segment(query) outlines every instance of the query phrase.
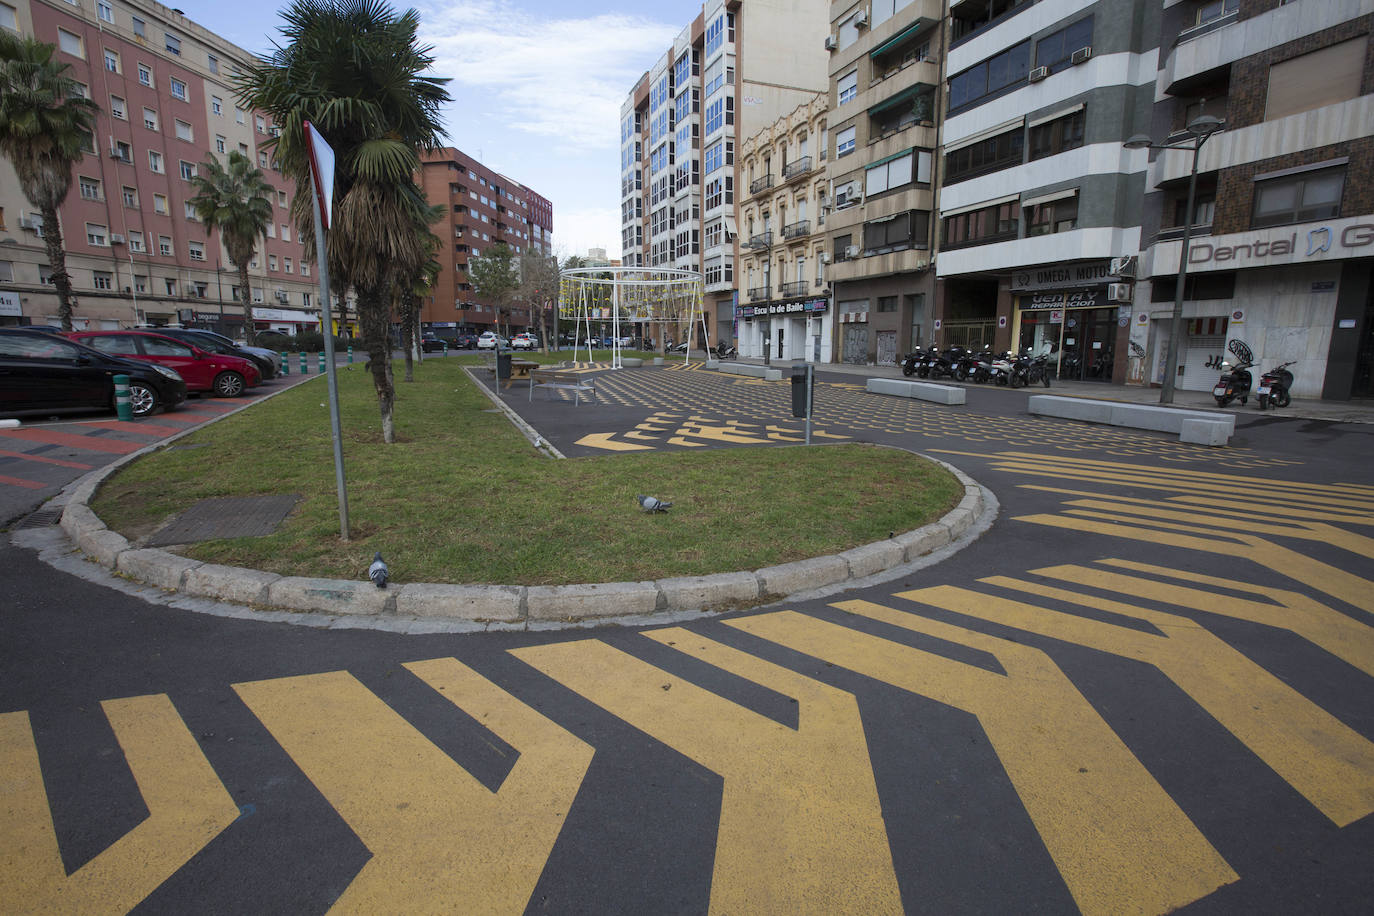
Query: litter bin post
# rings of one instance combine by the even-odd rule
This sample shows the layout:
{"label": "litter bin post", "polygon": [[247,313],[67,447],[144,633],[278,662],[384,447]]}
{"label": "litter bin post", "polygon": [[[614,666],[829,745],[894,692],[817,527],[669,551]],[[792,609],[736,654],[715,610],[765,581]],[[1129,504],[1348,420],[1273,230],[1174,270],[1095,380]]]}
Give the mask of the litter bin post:
{"label": "litter bin post", "polygon": [[497,353],[497,380],[510,380],[512,373],[511,360],[512,358],[510,353]]}
{"label": "litter bin post", "polygon": [[811,443],[811,422],[814,400],[814,366],[806,363],[796,363],[792,365],[791,385],[792,415],[797,418],[806,418],[806,445]]}

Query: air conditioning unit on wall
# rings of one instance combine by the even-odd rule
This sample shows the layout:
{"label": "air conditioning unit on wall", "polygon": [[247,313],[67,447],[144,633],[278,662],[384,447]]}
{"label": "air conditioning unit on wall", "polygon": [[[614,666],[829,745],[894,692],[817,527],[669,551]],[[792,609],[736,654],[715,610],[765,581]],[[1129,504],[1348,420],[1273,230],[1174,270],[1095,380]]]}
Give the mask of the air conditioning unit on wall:
{"label": "air conditioning unit on wall", "polygon": [[827,264],[831,263],[831,254],[828,252],[822,252],[820,255],[820,259],[822,264]]}
{"label": "air conditioning unit on wall", "polygon": [[1110,283],[1108,286],[1108,301],[1116,303],[1128,303],[1132,301],[1132,288],[1131,284],[1125,283]]}
{"label": "air conditioning unit on wall", "polygon": [[1137,260],[1136,256],[1123,256],[1110,259],[1109,273],[1114,276],[1125,278],[1134,278],[1136,274],[1136,268]]}
{"label": "air conditioning unit on wall", "polygon": [[1028,78],[1029,82],[1037,82],[1045,79],[1048,75],[1048,67],[1042,66],[1034,68],[1029,71]]}
{"label": "air conditioning unit on wall", "polygon": [[845,258],[848,259],[858,258],[860,253],[860,248],[856,245],[850,245],[845,248]]}
{"label": "air conditioning unit on wall", "polygon": [[1075,65],[1080,64],[1090,59],[1092,55],[1092,50],[1091,46],[1086,46],[1074,51],[1071,56],[1071,62]]}
{"label": "air conditioning unit on wall", "polygon": [[834,52],[837,48],[837,38],[833,35],[827,35],[824,41],[824,47],[826,51]]}

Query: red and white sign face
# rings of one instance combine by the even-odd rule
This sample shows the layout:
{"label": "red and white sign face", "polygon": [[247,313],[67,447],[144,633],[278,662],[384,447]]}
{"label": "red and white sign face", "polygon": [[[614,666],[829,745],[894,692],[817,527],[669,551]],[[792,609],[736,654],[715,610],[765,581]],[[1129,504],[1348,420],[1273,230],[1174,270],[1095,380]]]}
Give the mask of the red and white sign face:
{"label": "red and white sign face", "polygon": [[1232,314],[1232,319],[1238,321],[1243,320],[1244,315],[1243,311],[1239,310],[1235,310]]}
{"label": "red and white sign face", "polygon": [[331,225],[332,213],[332,198],[334,182],[335,155],[332,149],[311,123],[306,121],[304,127],[309,154],[311,173],[318,201],[320,201],[324,228],[328,229]]}

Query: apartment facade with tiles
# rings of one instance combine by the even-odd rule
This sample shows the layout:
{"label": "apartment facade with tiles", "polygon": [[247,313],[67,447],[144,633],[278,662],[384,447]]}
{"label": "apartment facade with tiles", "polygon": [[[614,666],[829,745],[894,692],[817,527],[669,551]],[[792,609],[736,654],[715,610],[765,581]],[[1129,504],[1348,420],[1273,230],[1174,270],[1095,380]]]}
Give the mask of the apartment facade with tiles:
{"label": "apartment facade with tiles", "polygon": [[[99,108],[85,154],[73,169],[71,191],[58,213],[77,306],[72,319],[77,328],[106,329],[143,324],[196,324],[238,334],[243,326],[237,276],[217,236],[195,219],[188,202],[196,194],[190,179],[208,155],[223,159],[236,149],[260,166],[272,188],[273,218],[249,272],[256,327],[292,331],[319,327],[317,277],[291,221],[289,203],[295,187],[277,171],[264,145],[275,128],[260,114],[238,108],[228,80],[251,56],[161,4],[139,0],[0,0],[0,26],[57,46],[56,56]],[[0,324],[57,324],[58,304],[41,233],[41,217],[23,195],[10,162],[0,156]]]}
{"label": "apartment facade with tiles", "polygon": [[[517,258],[528,249],[552,255],[553,207],[549,200],[531,189],[483,165],[474,158],[452,147],[421,152],[420,184],[430,205],[443,205],[448,209],[441,222],[431,228],[441,241],[436,257],[441,269],[430,293],[421,304],[421,327],[443,338],[497,329],[498,317],[495,304],[473,288],[468,272],[469,260],[501,242],[509,246]],[[539,315],[529,303],[518,302],[510,306],[509,322],[512,333],[541,327]]]}
{"label": "apartment facade with tiles", "polygon": [[737,204],[740,192],[738,141],[773,123],[825,89],[824,38],[828,6],[821,0],[769,3],[747,0],[710,0],[630,92],[621,108],[622,263],[626,267],[701,271],[704,284],[704,309],[711,341],[736,339],[740,247]]}

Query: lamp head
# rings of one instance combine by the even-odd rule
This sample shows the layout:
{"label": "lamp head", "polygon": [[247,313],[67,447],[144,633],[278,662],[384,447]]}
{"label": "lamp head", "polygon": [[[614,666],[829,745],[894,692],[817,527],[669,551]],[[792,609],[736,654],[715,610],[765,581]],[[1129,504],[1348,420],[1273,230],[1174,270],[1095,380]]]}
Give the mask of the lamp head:
{"label": "lamp head", "polygon": [[1187,124],[1186,128],[1189,133],[1198,138],[1204,138],[1221,129],[1224,122],[1220,119],[1214,116],[1206,114],[1202,114]]}
{"label": "lamp head", "polygon": [[1147,149],[1154,145],[1152,140],[1148,135],[1140,134],[1132,136],[1123,142],[1123,146],[1128,149]]}

